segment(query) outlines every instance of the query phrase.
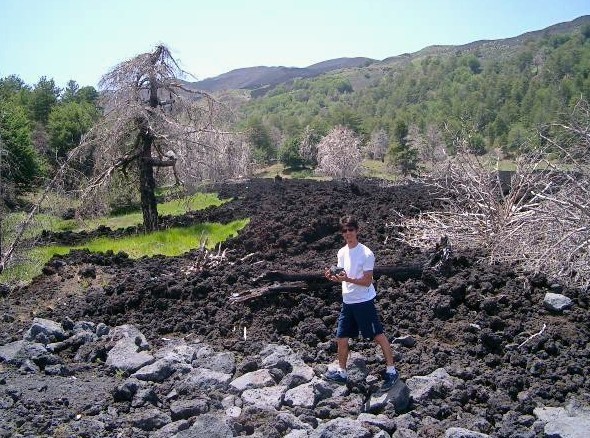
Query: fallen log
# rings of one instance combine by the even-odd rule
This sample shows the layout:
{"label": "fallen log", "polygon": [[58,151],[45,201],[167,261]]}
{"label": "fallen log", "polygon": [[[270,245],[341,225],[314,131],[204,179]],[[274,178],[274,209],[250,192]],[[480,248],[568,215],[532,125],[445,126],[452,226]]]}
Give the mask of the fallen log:
{"label": "fallen log", "polygon": [[[271,294],[285,292],[300,292],[323,288],[335,284],[327,279],[321,271],[306,272],[268,271],[253,280],[253,284],[259,284],[265,282],[285,283],[270,285],[232,294],[229,302],[241,302]],[[376,266],[373,271],[373,277],[387,276],[398,281],[421,278],[425,270],[436,272],[447,272],[450,268],[451,246],[445,235],[436,246],[434,254],[425,265],[417,265],[417,264],[401,266],[394,265]]]}
{"label": "fallen log", "polygon": [[271,294],[286,292],[299,292],[311,290],[311,287],[305,282],[294,282],[290,283],[271,285],[253,289],[240,293],[233,293],[228,300],[232,303],[236,303],[245,301]]}
{"label": "fallen log", "polygon": [[[335,283],[331,282],[324,276],[323,272],[309,272],[295,273],[283,271],[268,271],[258,277],[254,280],[254,284],[258,284],[262,282],[284,282],[252,289],[239,293],[233,293],[228,300],[232,303],[242,302],[272,294],[287,292],[303,292],[335,285]],[[375,268],[373,272],[375,277],[384,276],[388,276],[399,281],[404,281],[411,278],[420,278],[424,269],[418,265],[411,265],[409,266],[380,266]]]}
{"label": "fallen log", "polygon": [[[323,272],[307,272],[295,273],[284,271],[267,271],[254,280],[255,284],[262,282],[275,281],[301,281],[313,283],[331,283],[325,277]],[[420,265],[398,266],[378,266],[374,268],[373,273],[374,279],[384,275],[399,281],[404,281],[413,278],[421,278],[424,268]]]}

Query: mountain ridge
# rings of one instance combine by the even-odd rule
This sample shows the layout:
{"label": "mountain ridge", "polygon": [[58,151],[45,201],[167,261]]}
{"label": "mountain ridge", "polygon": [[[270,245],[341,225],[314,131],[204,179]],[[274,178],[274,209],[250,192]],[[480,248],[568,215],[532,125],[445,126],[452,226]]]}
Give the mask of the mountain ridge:
{"label": "mountain ridge", "polygon": [[479,40],[459,45],[432,45],[415,52],[396,55],[379,60],[366,57],[342,57],[319,62],[306,67],[264,66],[259,66],[238,68],[214,77],[190,83],[192,87],[205,91],[212,92],[243,89],[252,91],[253,95],[261,95],[278,85],[298,79],[311,78],[338,70],[361,68],[371,65],[384,66],[395,63],[399,61],[406,62],[416,58],[432,55],[440,55],[462,51],[478,51],[484,56],[502,49],[508,49],[524,43],[529,39],[539,38],[569,31],[586,24],[590,24],[590,15],[584,15],[570,21],[558,23],[539,30],[530,31],[513,37],[491,40]]}
{"label": "mountain ridge", "polygon": [[324,61],[305,67],[263,66],[246,67],[235,69],[217,76],[192,83],[196,88],[211,92],[232,89],[248,89],[252,90],[265,87],[274,86],[284,82],[298,78],[308,78],[317,76],[335,70],[346,68],[352,68],[378,61],[370,58],[360,57],[350,58],[344,57]]}

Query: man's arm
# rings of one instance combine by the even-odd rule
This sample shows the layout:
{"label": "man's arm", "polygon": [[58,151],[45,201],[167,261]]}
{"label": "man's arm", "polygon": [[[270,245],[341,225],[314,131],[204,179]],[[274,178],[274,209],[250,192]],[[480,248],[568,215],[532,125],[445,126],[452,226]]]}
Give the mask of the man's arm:
{"label": "man's arm", "polygon": [[359,278],[349,278],[346,272],[344,272],[336,276],[327,277],[331,280],[339,282],[347,282],[365,287],[369,287],[373,281],[373,271],[363,271],[363,277]]}

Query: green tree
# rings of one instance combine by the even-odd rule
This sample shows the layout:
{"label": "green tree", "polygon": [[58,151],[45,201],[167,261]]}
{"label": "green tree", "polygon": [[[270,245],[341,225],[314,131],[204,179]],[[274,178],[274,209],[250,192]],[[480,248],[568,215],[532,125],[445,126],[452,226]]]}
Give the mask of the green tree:
{"label": "green tree", "polygon": [[262,121],[261,117],[253,117],[247,122],[246,127],[247,139],[253,149],[253,155],[256,161],[263,163],[268,163],[271,159],[276,157],[276,150],[273,144],[269,130]]}
{"label": "green tree", "polygon": [[401,144],[395,141],[389,146],[387,157],[390,164],[404,176],[409,175],[416,171],[418,167],[418,152],[407,144]]}
{"label": "green tree", "polygon": [[514,124],[511,128],[508,134],[506,143],[502,145],[502,151],[508,156],[514,156],[517,151],[524,150],[529,140],[530,135],[524,127],[520,124]]}
{"label": "green tree", "polygon": [[54,79],[47,79],[44,75],[35,86],[31,94],[31,99],[29,103],[29,107],[33,120],[45,124],[47,123],[51,110],[57,103],[61,91],[55,84]]}
{"label": "green tree", "polygon": [[9,181],[27,188],[33,186],[37,177],[41,175],[42,171],[42,162],[33,146],[31,138],[31,129],[26,110],[21,106],[9,101],[0,101],[0,136],[4,145],[4,159],[8,164],[6,171],[3,174],[3,178]]}
{"label": "green tree", "polygon": [[80,88],[76,94],[76,100],[79,102],[87,102],[95,105],[98,103],[99,93],[94,87],[90,86],[85,86]]}
{"label": "green tree", "polygon": [[79,90],[79,86],[76,81],[72,80],[70,80],[66,85],[65,89],[63,91],[61,98],[61,102],[65,103],[78,101],[77,100],[77,94]]}
{"label": "green tree", "polygon": [[87,86],[79,89],[76,95],[78,102],[87,102],[96,105],[98,102],[98,98],[99,94],[95,87]]}
{"label": "green tree", "polygon": [[300,153],[300,140],[295,137],[291,137],[284,142],[279,151],[279,156],[280,160],[286,167],[293,168],[299,168],[304,166],[305,162]]}
{"label": "green tree", "polygon": [[348,107],[344,105],[340,105],[335,107],[330,114],[330,121],[333,126],[343,126],[349,128],[358,134],[364,134],[363,125],[363,118],[357,113]]}
{"label": "green tree", "polygon": [[409,132],[409,126],[403,121],[399,120],[394,124],[393,139],[387,153],[388,162],[392,165],[403,175],[408,175],[416,171],[418,166],[418,151],[412,146],[408,136]]}
{"label": "green tree", "polygon": [[468,147],[470,152],[476,155],[482,155],[486,153],[485,141],[484,137],[480,133],[472,134],[468,140]]}
{"label": "green tree", "polygon": [[99,114],[95,107],[91,104],[86,102],[79,103],[75,101],[70,101],[54,107],[49,116],[47,127],[49,135],[49,141],[52,153],[52,159],[56,161],[60,158],[64,158],[70,150],[79,144],[84,134],[89,131],[93,124],[98,118]]}
{"label": "green tree", "polygon": [[393,133],[393,140],[397,142],[399,145],[404,146],[407,144],[407,138],[409,130],[408,126],[403,120],[399,120],[395,122]]}
{"label": "green tree", "polygon": [[29,90],[29,88],[20,77],[15,75],[11,75],[4,78],[0,78],[0,100],[5,100],[13,98],[17,94],[23,90]]}
{"label": "green tree", "polygon": [[76,102],[80,103],[85,102],[90,103],[96,105],[98,101],[99,93],[94,87],[90,86],[79,87],[79,86],[75,80],[69,80],[62,94],[61,99],[61,103]]}

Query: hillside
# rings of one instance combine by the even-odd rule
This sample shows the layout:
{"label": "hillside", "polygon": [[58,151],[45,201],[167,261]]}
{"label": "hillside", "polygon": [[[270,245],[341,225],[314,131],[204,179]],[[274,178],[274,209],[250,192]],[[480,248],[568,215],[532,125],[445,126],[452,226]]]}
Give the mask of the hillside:
{"label": "hillside", "polygon": [[482,40],[455,46],[447,46],[435,45],[424,48],[417,52],[396,55],[379,60],[364,57],[346,58],[346,57],[323,61],[306,67],[262,66],[239,68],[218,76],[191,83],[196,88],[211,92],[234,89],[246,89],[271,88],[280,84],[300,78],[311,78],[338,70],[348,69],[373,70],[385,67],[389,67],[423,57],[445,55],[461,52],[471,52],[478,51],[482,56],[491,57],[506,56],[512,51],[532,40],[538,39],[561,33],[570,33],[584,25],[590,23],[590,16],[583,16],[569,22],[559,23],[540,30],[528,32],[518,36],[495,40]]}
{"label": "hillside", "polygon": [[[312,78],[298,79],[275,86],[252,90],[240,109],[245,126],[257,125],[260,133],[261,126],[271,132],[280,133],[283,140],[275,145],[278,150],[285,144],[300,139],[304,132],[312,132],[321,138],[337,125],[343,125],[353,130],[366,142],[379,131],[384,131],[389,145],[396,144],[405,148],[413,148],[417,144],[436,143],[452,151],[458,139],[467,139],[469,150],[479,154],[499,149],[508,157],[516,156],[526,147],[538,145],[540,141],[539,132],[547,134],[549,126],[569,114],[580,98],[590,97],[590,15],[508,39],[474,42],[459,46],[432,46],[412,54],[403,54],[355,68],[340,69]],[[407,134],[411,130],[414,134],[411,139]]]}
{"label": "hillside", "polygon": [[261,88],[272,87],[292,80],[298,78],[312,78],[328,72],[341,69],[359,67],[375,61],[368,58],[339,58],[314,64],[304,68],[288,67],[279,66],[271,67],[261,66],[236,69],[215,77],[192,83],[193,87],[203,90],[212,92],[233,89],[248,89],[252,90]]}

